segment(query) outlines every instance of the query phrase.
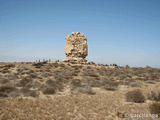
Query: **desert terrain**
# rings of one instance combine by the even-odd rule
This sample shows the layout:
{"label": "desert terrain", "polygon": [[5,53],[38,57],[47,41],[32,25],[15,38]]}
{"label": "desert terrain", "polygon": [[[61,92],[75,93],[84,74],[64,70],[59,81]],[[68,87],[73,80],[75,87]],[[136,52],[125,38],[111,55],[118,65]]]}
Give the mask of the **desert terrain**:
{"label": "desert terrain", "polygon": [[[133,120],[131,119],[146,120],[159,119],[156,115],[160,115],[160,69],[147,66],[143,68],[141,67],[134,67],[124,66],[110,65],[96,64],[92,62],[87,63],[83,64],[78,64],[66,62],[58,62],[60,61],[50,62],[45,61],[43,62],[34,62],[0,63],[0,120]],[[150,114],[153,116],[145,117],[133,118],[132,114]]]}

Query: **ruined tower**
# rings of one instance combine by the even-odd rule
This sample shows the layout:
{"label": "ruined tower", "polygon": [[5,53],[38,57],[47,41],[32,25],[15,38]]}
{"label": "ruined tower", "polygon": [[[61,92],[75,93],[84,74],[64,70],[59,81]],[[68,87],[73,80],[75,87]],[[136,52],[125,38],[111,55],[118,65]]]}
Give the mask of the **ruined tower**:
{"label": "ruined tower", "polygon": [[76,62],[80,63],[82,62],[86,62],[86,59],[85,59],[88,54],[88,50],[87,39],[84,35],[83,33],[77,32],[72,32],[72,34],[71,34],[66,37],[65,46],[65,51],[66,57],[64,61],[69,62]]}

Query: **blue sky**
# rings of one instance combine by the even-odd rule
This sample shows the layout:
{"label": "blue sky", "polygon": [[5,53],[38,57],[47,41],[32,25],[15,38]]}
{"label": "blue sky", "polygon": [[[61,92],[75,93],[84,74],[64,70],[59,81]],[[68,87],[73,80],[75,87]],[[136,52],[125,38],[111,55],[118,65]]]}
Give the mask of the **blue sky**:
{"label": "blue sky", "polygon": [[117,63],[118,65],[145,66],[147,65],[155,67],[160,67],[160,0],[0,0],[0,61],[30,61],[38,59],[58,59],[63,60],[65,57],[64,51],[65,43],[65,36],[74,31],[78,31],[82,32],[86,35],[88,42],[89,54],[87,58],[90,61],[94,61],[97,63],[101,63],[110,64]]}

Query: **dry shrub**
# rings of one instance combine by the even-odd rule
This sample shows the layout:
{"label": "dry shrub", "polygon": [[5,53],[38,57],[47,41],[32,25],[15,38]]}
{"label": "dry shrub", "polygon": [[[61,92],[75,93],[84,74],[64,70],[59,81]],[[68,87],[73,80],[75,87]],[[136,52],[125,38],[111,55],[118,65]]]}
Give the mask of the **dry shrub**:
{"label": "dry shrub", "polygon": [[32,97],[38,97],[40,95],[39,91],[35,90],[30,90],[26,88],[22,88],[21,91],[21,92],[23,95],[23,96],[27,97],[31,96]]}
{"label": "dry shrub", "polygon": [[134,81],[131,82],[127,84],[130,86],[133,87],[142,87],[142,83]]}
{"label": "dry shrub", "polygon": [[62,72],[63,75],[62,76],[72,77],[78,75],[79,70],[72,70],[66,69],[68,70],[64,70],[63,74]]}
{"label": "dry shrub", "polygon": [[67,80],[72,78],[72,76],[68,76],[58,75],[58,74],[54,76],[56,81],[60,82],[61,83],[68,83],[69,81]]}
{"label": "dry shrub", "polygon": [[57,63],[51,63],[53,64],[50,64],[56,68],[60,65]]}
{"label": "dry shrub", "polygon": [[73,91],[73,93],[80,93],[92,95],[96,94],[96,92],[92,90],[93,89],[89,86],[84,86],[82,87],[76,87]]}
{"label": "dry shrub", "polygon": [[97,64],[92,61],[87,63],[90,65],[95,65]]}
{"label": "dry shrub", "polygon": [[74,73],[73,71],[72,76],[78,76],[78,75],[80,71],[81,70],[74,70]]}
{"label": "dry shrub", "polygon": [[73,65],[71,66],[74,70],[78,70],[82,69],[83,66],[81,65]]}
{"label": "dry shrub", "polygon": [[85,70],[84,68],[83,75],[86,76],[95,77],[99,77],[99,76],[96,72],[91,69],[90,69]]}
{"label": "dry shrub", "polygon": [[91,66],[87,66],[87,69],[91,69],[92,67]]}
{"label": "dry shrub", "polygon": [[5,74],[6,73],[10,73],[10,71],[6,68],[2,68],[4,69],[0,70],[1,73]]}
{"label": "dry shrub", "polygon": [[22,78],[22,80],[19,80],[21,81],[17,83],[16,86],[21,87],[25,87],[28,83],[33,81],[33,79],[27,76],[27,77]]}
{"label": "dry shrub", "polygon": [[13,91],[9,93],[8,94],[9,97],[14,97],[12,98],[19,97],[21,95],[19,90],[15,90],[17,91]]}
{"label": "dry shrub", "polygon": [[83,79],[87,81],[88,84],[92,87],[104,87],[104,85],[108,84],[108,79],[106,78],[101,78],[100,80],[100,77],[96,77],[84,76]]}
{"label": "dry shrub", "polygon": [[42,85],[41,88],[42,92],[45,94],[53,94],[57,92],[58,91],[62,91],[63,89],[63,84],[62,84],[58,81],[48,80],[45,82],[46,83]]}
{"label": "dry shrub", "polygon": [[4,76],[6,79],[11,80],[16,80],[18,78],[17,74],[13,73],[9,74],[8,74]]}
{"label": "dry shrub", "polygon": [[9,82],[9,80],[8,79],[4,77],[0,77],[0,82],[1,84],[5,84]]}
{"label": "dry shrub", "polygon": [[155,84],[155,81],[151,80],[147,80],[146,83],[153,84]]}
{"label": "dry shrub", "polygon": [[16,90],[16,88],[12,86],[6,85],[0,87],[0,92],[8,93]]}
{"label": "dry shrub", "polygon": [[118,82],[108,81],[108,83],[104,85],[104,89],[113,91],[118,89],[119,83]]}
{"label": "dry shrub", "polygon": [[53,74],[49,72],[43,72],[41,76],[44,77],[48,77],[53,76]]}
{"label": "dry shrub", "polygon": [[3,67],[8,69],[16,67],[15,66],[15,64],[7,64],[9,65],[4,65]]}
{"label": "dry shrub", "polygon": [[96,71],[98,72],[100,76],[105,76],[106,74],[106,68],[104,66],[100,66],[102,67]]}
{"label": "dry shrub", "polygon": [[65,69],[57,69],[59,70],[55,70],[53,74],[53,75],[57,82],[58,81],[62,83],[67,83],[74,77],[72,76],[78,74],[73,72],[75,71],[69,69],[63,70]]}
{"label": "dry shrub", "polygon": [[155,90],[157,89],[153,90],[155,91],[150,91],[149,95],[148,93],[148,98],[149,100],[160,101],[160,89]]}
{"label": "dry shrub", "polygon": [[157,114],[159,118],[160,116],[160,103],[158,102],[154,103],[152,103],[149,107],[151,114]]}
{"label": "dry shrub", "polygon": [[145,98],[141,91],[139,89],[135,89],[137,90],[130,91],[125,94],[126,98],[126,101],[129,102],[141,103],[145,102]]}
{"label": "dry shrub", "polygon": [[24,87],[27,88],[39,89],[41,87],[41,83],[35,80],[36,81],[31,81],[27,83]]}
{"label": "dry shrub", "polygon": [[102,86],[102,82],[101,81],[96,79],[97,78],[87,77],[83,77],[83,79],[87,81],[88,85],[90,85],[92,87],[101,87]]}
{"label": "dry shrub", "polygon": [[94,92],[89,84],[85,82],[80,81],[82,80],[76,79],[74,79],[70,82],[71,90],[73,93],[78,93],[91,94],[92,95],[96,93]]}
{"label": "dry shrub", "polygon": [[34,71],[30,69],[23,67],[25,68],[21,68],[17,69],[18,74],[20,74],[21,75],[34,73]]}
{"label": "dry shrub", "polygon": [[47,64],[47,61],[45,61],[43,62],[33,63],[32,65],[36,67],[34,68],[40,68],[46,64]]}
{"label": "dry shrub", "polygon": [[131,67],[128,65],[126,65],[125,68],[128,69]]}
{"label": "dry shrub", "polygon": [[3,98],[8,97],[7,93],[0,92],[0,98]]}
{"label": "dry shrub", "polygon": [[73,85],[75,87],[80,87],[81,85],[81,81],[78,79],[74,79],[71,81],[71,85]]}
{"label": "dry shrub", "polygon": [[43,94],[49,94],[47,95],[54,94],[56,93],[55,88],[47,86],[45,86],[42,90]]}
{"label": "dry shrub", "polygon": [[53,80],[47,80],[45,84],[52,87],[56,88],[56,90],[61,91],[63,88],[63,84],[60,82],[56,80],[55,81]]}
{"label": "dry shrub", "polygon": [[65,68],[66,67],[65,64],[61,63],[60,65],[59,63],[59,67]]}
{"label": "dry shrub", "polygon": [[26,64],[32,64],[32,62],[26,62]]}
{"label": "dry shrub", "polygon": [[32,73],[28,75],[32,78],[37,78],[38,75],[36,73]]}
{"label": "dry shrub", "polygon": [[[1,86],[0,89],[0,97],[16,97],[20,95],[17,93],[19,93],[18,89],[14,87],[11,85],[3,85],[5,86]],[[17,94],[17,95],[16,96],[16,94]]]}

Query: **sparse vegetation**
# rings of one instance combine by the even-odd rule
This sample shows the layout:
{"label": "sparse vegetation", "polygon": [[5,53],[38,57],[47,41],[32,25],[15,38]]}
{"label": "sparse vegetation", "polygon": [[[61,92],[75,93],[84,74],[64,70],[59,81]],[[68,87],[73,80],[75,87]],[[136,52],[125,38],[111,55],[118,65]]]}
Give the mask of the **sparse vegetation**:
{"label": "sparse vegetation", "polygon": [[73,89],[73,93],[80,93],[93,95],[97,93],[96,92],[92,90],[93,89],[89,86],[86,86],[82,87],[75,87],[77,88]]}
{"label": "sparse vegetation", "polygon": [[47,80],[45,83],[45,85],[44,83],[41,87],[42,92],[45,94],[54,94],[58,91],[62,91],[63,89],[63,84],[62,84],[58,81],[51,80]]}
{"label": "sparse vegetation", "polygon": [[44,86],[42,90],[43,93],[46,94],[50,95],[51,94],[55,94],[56,93],[55,88],[47,86]]}
{"label": "sparse vegetation", "polygon": [[27,76],[23,78],[17,83],[17,86],[22,87],[26,87],[26,85],[33,81],[33,79]]}
{"label": "sparse vegetation", "polygon": [[2,68],[11,69],[9,68],[14,68],[15,66],[15,64],[9,64],[2,66]]}
{"label": "sparse vegetation", "polygon": [[160,89],[155,89],[155,91],[150,91],[149,95],[148,93],[148,98],[149,100],[160,101]]}
{"label": "sparse vegetation", "polygon": [[132,91],[130,91],[126,93],[126,101],[129,102],[141,103],[145,102],[145,98],[142,92],[138,89]]}
{"label": "sparse vegetation", "polygon": [[28,96],[34,97],[38,97],[40,93],[38,92],[40,91],[34,90],[30,90],[26,88],[22,88],[21,91],[22,92],[24,97],[30,97]]}
{"label": "sparse vegetation", "polygon": [[81,81],[78,79],[74,79],[71,81],[71,85],[73,85],[75,87],[81,87]]}
{"label": "sparse vegetation", "polygon": [[[142,93],[148,93],[148,91],[145,91],[146,87],[151,87],[158,86],[160,79],[160,70],[149,67],[143,68],[138,68],[126,66],[127,67],[121,67],[114,65],[111,66],[99,64],[99,65],[92,63],[84,64],[53,62],[40,62],[30,63],[23,62],[25,63],[13,63],[13,65],[9,65],[5,64],[0,66],[0,105],[4,109],[0,109],[0,113],[8,113],[12,116],[3,115],[2,119],[17,119],[17,115],[19,119],[32,119],[33,117],[40,120],[45,119],[44,115],[48,119],[57,119],[55,120],[64,119],[59,117],[66,117],[66,119],[72,119],[80,118],[81,115],[85,120],[94,119],[109,119],[110,112],[113,112],[113,117],[121,120],[121,118],[117,116],[117,112],[114,112],[113,108],[118,110],[123,116],[125,112],[129,113],[140,111],[141,113],[145,111],[147,113],[149,110],[153,113],[159,113],[157,112],[153,112],[159,109],[154,106],[150,107],[148,111],[147,105],[149,101],[145,102],[145,98]],[[154,89],[146,98],[155,102],[159,102],[160,98],[159,89]],[[124,96],[129,103],[123,104]],[[145,104],[133,104],[136,103],[144,103]],[[31,98],[35,98],[33,102]],[[140,88],[137,91],[137,87]],[[120,107],[123,110],[119,110]],[[29,116],[26,118],[25,116]]]}
{"label": "sparse vegetation", "polygon": [[36,67],[34,68],[40,68],[46,64],[47,64],[47,61],[40,62],[40,61],[37,63],[33,63],[32,65]]}
{"label": "sparse vegetation", "polygon": [[154,114],[158,114],[158,117],[160,117],[160,103],[159,102],[155,102],[157,103],[154,103],[149,106],[150,110],[151,113]]}
{"label": "sparse vegetation", "polygon": [[119,83],[117,82],[110,82],[112,81],[108,82],[109,83],[104,85],[104,89],[108,90],[112,90],[113,91],[118,89]]}

